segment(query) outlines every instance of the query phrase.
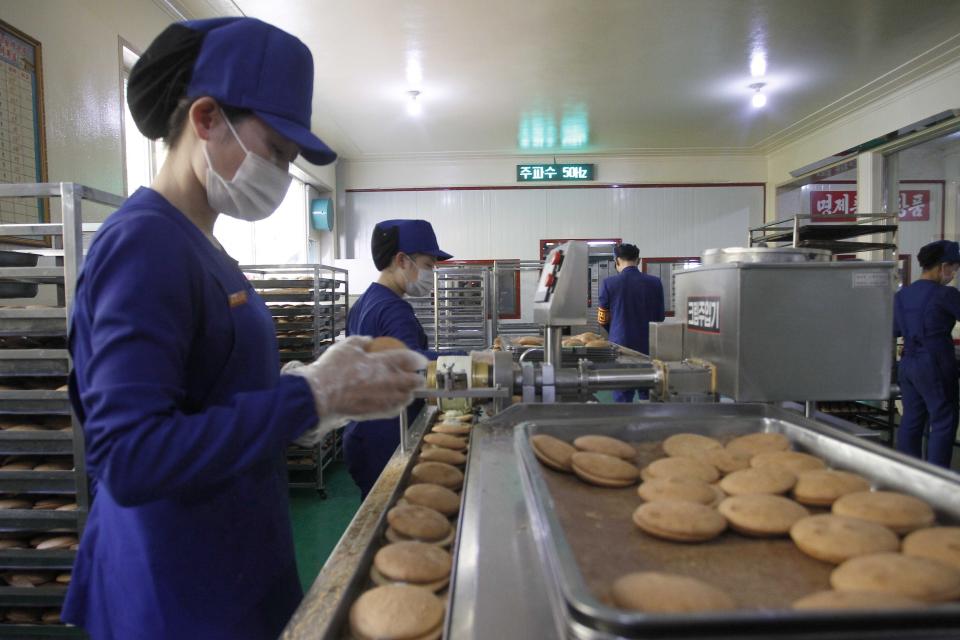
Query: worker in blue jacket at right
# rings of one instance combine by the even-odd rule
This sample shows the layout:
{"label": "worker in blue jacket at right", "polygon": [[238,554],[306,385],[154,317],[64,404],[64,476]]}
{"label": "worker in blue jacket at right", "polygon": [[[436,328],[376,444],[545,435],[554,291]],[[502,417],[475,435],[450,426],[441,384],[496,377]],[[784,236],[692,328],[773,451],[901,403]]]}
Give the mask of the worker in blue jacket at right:
{"label": "worker in blue jacket at right", "polygon": [[[599,299],[598,322],[609,334],[609,341],[646,354],[649,350],[649,322],[662,322],[665,316],[663,287],[659,278],[643,273],[638,269],[639,251],[634,244],[620,244],[615,247],[615,265],[619,275],[606,278],[601,284]],[[641,399],[647,398],[647,391],[634,388],[614,392],[614,401],[626,403],[633,402],[635,394]]]}
{"label": "worker in blue jacket at right", "polygon": [[899,381],[903,403],[903,413],[896,440],[897,450],[916,457],[922,457],[922,442],[925,429],[929,425],[926,461],[944,467],[950,467],[960,411],[960,395],[958,391],[958,370],[951,332],[960,317],[960,291],[949,285],[960,267],[960,246],[957,242],[941,240],[925,245],[918,253],[918,260],[923,270],[921,278],[896,293],[894,301],[895,336],[903,336],[903,352],[899,368]]}

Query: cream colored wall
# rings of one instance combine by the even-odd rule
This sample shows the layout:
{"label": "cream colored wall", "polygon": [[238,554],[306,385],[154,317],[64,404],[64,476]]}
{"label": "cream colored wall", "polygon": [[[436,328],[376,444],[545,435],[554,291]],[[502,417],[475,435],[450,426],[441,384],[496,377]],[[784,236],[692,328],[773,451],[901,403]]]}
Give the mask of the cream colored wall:
{"label": "cream colored wall", "polygon": [[[141,51],[172,19],[150,0],[0,0],[0,15],[4,21],[41,42],[42,55],[48,177],[49,181],[74,181],[114,193],[123,193],[123,177],[120,127],[122,118],[120,91],[120,66],[117,38],[122,37]],[[95,213],[101,217],[105,212],[101,210]]]}
{"label": "cream colored wall", "polygon": [[[342,186],[346,189],[367,189],[466,186],[502,186],[517,185],[515,165],[524,163],[553,162],[553,156],[513,156],[515,157],[430,159],[342,160]],[[558,157],[557,162],[595,163],[598,182],[610,184],[627,183],[672,183],[763,182],[766,178],[766,160],[761,155],[694,156],[676,155],[670,156],[623,157],[590,156]]]}
{"label": "cream colored wall", "polygon": [[767,220],[775,219],[776,185],[791,181],[790,171],[840,152],[948,109],[960,109],[960,62],[956,62],[826,126],[815,133],[767,154]]}

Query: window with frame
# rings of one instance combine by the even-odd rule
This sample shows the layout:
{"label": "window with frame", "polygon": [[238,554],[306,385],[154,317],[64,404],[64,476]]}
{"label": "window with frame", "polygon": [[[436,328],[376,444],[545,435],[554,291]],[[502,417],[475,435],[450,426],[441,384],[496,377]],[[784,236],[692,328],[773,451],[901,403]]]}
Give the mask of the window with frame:
{"label": "window with frame", "polygon": [[123,118],[121,128],[121,134],[123,153],[123,172],[124,192],[127,197],[142,186],[147,187],[151,185],[165,159],[166,149],[162,142],[148,139],[140,133],[134,121],[128,105],[127,95],[129,74],[139,58],[138,52],[128,43],[120,39],[121,83],[121,97]]}

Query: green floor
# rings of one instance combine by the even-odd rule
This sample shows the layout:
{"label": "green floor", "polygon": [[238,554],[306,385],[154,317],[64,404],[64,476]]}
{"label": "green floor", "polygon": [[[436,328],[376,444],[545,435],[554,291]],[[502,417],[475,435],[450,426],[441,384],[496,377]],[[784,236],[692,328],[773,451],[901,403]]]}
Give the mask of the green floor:
{"label": "green floor", "polygon": [[360,505],[360,493],[342,462],[334,462],[325,477],[327,498],[323,500],[315,490],[303,489],[292,490],[290,500],[297,563],[302,586],[305,592],[309,589],[323,564],[339,540]]}

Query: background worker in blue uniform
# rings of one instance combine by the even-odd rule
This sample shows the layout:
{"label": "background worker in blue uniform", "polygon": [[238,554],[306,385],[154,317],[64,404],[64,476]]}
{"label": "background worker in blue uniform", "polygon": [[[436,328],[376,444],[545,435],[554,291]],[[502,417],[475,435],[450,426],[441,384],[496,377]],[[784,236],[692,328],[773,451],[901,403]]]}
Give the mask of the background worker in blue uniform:
{"label": "background worker in blue uniform", "polygon": [[[375,226],[370,243],[375,266],[380,273],[378,280],[371,284],[351,308],[348,319],[347,335],[388,336],[401,340],[411,349],[435,361],[438,354],[427,349],[427,337],[409,302],[403,296],[423,297],[433,294],[433,270],[437,261],[447,260],[454,257],[440,249],[432,226],[425,220],[399,219],[382,221]],[[343,444],[344,456],[350,473],[361,492],[361,500],[366,497],[399,444],[399,417],[372,421],[351,423],[345,428]],[[421,400],[407,407],[408,419],[412,422],[423,405]]]}
{"label": "background worker in blue uniform", "polygon": [[288,164],[299,154],[314,164],[331,163],[337,156],[309,130],[313,76],[312,56],[305,45],[285,32],[257,20],[231,18],[170,25],[144,53],[129,78],[129,101],[137,126],[148,138],[166,138],[170,151],[152,188],[139,189],[106,221],[94,239],[78,280],[69,341],[74,366],[69,395],[86,437],[86,463],[91,479],[92,505],[76,558],[62,618],[87,630],[94,640],[212,639],[269,640],[277,638],[302,597],[295,563],[283,453],[291,441],[316,437],[356,416],[394,415],[411,400],[426,361],[419,354],[402,351],[366,354],[367,338],[350,339],[329,349],[318,361],[281,376],[274,326],[269,312],[234,262],[212,238],[219,212],[247,220],[265,219],[279,206],[289,186]]}
{"label": "background worker in blue uniform", "polygon": [[898,371],[898,379],[902,394],[903,414],[897,434],[896,446],[899,451],[922,458],[922,441],[925,429],[929,423],[926,461],[949,469],[960,412],[958,389],[958,372],[951,332],[960,317],[960,291],[949,284],[956,276],[960,263],[960,244],[942,239],[924,246],[918,253],[918,259],[923,271],[919,279],[896,293],[894,304],[895,336],[903,336],[903,351]]}
{"label": "background worker in blue uniform", "polygon": [[[615,247],[615,266],[619,275],[606,278],[601,284],[599,297],[598,322],[609,334],[609,341],[645,354],[649,353],[649,323],[664,321],[664,296],[662,284],[659,278],[643,273],[638,268],[640,250],[633,244],[620,244]],[[613,395],[616,402],[633,402],[635,393],[642,399],[647,397],[646,390],[636,389],[616,390]]]}

